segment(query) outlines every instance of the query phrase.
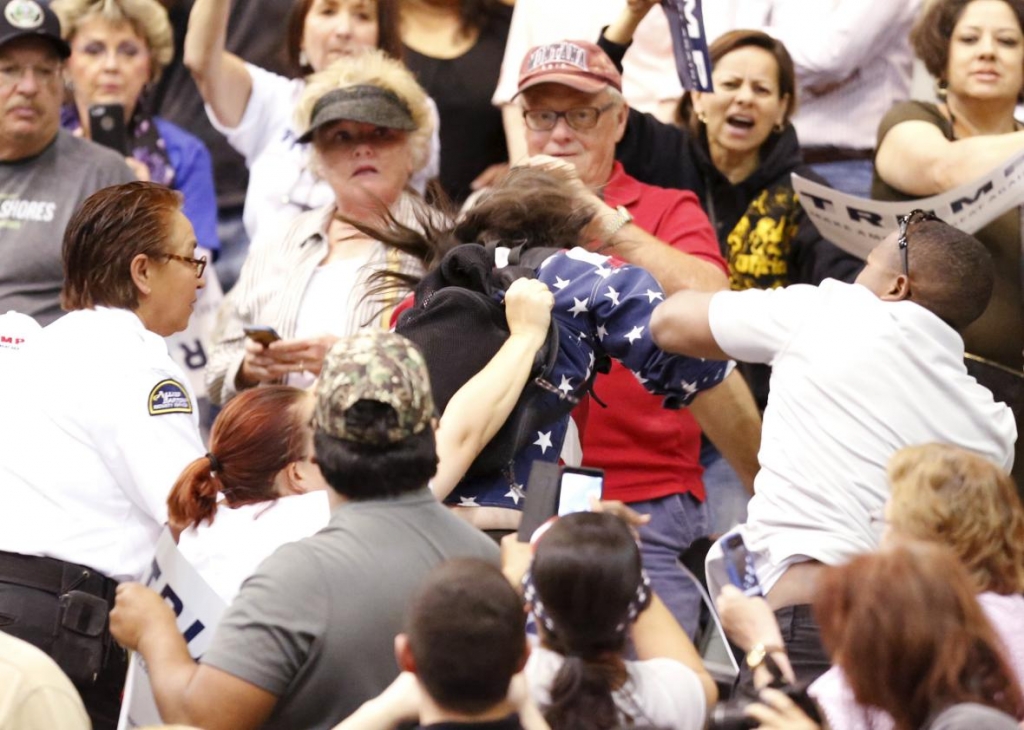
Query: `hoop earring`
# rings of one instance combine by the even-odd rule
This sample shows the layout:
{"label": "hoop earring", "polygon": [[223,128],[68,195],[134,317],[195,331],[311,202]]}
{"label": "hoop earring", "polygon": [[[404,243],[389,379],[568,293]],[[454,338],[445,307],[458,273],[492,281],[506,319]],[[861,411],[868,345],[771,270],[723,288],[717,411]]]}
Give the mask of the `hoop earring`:
{"label": "hoop earring", "polygon": [[697,112],[697,118],[699,122],[706,125],[707,121],[707,114],[703,111]]}
{"label": "hoop earring", "polygon": [[948,91],[948,82],[941,79],[936,79],[934,86],[934,92],[937,98],[942,102],[946,102]]}
{"label": "hoop earring", "polygon": [[782,121],[773,126],[774,132],[781,133],[785,130],[786,126],[786,122]]}

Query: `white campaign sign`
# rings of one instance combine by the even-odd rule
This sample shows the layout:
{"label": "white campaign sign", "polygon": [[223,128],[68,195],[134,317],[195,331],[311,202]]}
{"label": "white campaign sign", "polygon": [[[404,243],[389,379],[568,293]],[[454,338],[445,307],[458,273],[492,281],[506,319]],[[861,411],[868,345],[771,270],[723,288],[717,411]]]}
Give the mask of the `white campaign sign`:
{"label": "white campaign sign", "polygon": [[[209,648],[215,628],[227,605],[185,559],[178,550],[169,531],[166,527],[158,542],[156,554],[145,577],[144,584],[161,594],[171,605],[177,616],[177,626],[186,639],[190,655],[196,660]],[[146,667],[140,656],[136,653],[131,656],[118,730],[164,724],[157,709]]]}
{"label": "white campaign sign", "polygon": [[933,212],[949,224],[972,234],[1010,209],[1024,204],[1024,152],[1007,160],[982,177],[940,195],[901,202],[884,202],[861,198],[843,193],[793,174],[792,181],[801,203],[822,236],[849,253],[864,258],[881,241],[898,227],[897,217],[918,208]]}
{"label": "white campaign sign", "polygon": [[[212,345],[212,339],[217,317],[224,295],[212,263],[208,264],[204,273],[206,285],[199,293],[195,308],[190,318],[187,329],[166,338],[169,352],[189,378],[195,396],[200,399],[206,397],[205,376],[205,368]],[[196,256],[206,255],[208,261],[212,261],[212,254],[204,249],[197,249]]]}

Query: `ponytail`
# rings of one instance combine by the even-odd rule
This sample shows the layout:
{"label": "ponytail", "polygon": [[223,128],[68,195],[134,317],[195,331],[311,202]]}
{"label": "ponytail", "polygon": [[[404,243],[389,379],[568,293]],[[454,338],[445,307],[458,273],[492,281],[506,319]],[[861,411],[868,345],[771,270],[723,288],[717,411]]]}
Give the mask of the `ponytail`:
{"label": "ponytail", "polygon": [[230,507],[276,500],[278,496],[275,480],[279,472],[292,463],[306,459],[311,448],[311,434],[300,406],[309,395],[304,391],[284,385],[270,385],[248,390],[232,399],[219,414],[211,429],[210,452],[189,464],[175,482],[167,501],[169,518],[172,525],[183,527],[197,527],[204,522],[213,523],[220,495]]}
{"label": "ponytail", "polygon": [[172,525],[197,527],[204,521],[212,523],[216,512],[218,495],[223,488],[220,478],[213,470],[210,456],[203,456],[190,463],[183,471],[173,486],[167,502],[169,520]]}
{"label": "ponytail", "polygon": [[611,730],[620,726],[619,713],[612,693],[614,688],[621,684],[625,674],[625,668],[621,659],[615,655],[605,659],[585,659],[579,656],[565,656],[564,661],[553,681],[550,691],[550,703],[544,711],[544,716],[551,728],[563,728],[569,730]]}

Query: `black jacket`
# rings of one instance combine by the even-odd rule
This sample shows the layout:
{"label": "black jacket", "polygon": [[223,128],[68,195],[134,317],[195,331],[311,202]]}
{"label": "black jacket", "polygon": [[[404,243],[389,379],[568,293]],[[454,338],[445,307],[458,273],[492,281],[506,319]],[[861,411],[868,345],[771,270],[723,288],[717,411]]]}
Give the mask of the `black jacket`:
{"label": "black jacket", "polygon": [[[723,255],[729,263],[732,289],[770,288],[797,283],[817,284],[829,277],[852,282],[863,266],[863,262],[823,239],[805,213],[792,188],[790,176],[793,171],[818,182],[825,182],[803,165],[797,137],[792,125],[768,137],[762,147],[762,163],[748,179],[733,185],[712,163],[703,129],[697,137],[687,129],[664,123],[652,116],[630,109],[626,131],[615,152],[628,174],[645,183],[668,188],[691,190],[697,195],[714,226]],[[627,47],[610,43],[602,36],[600,44],[619,68]]]}

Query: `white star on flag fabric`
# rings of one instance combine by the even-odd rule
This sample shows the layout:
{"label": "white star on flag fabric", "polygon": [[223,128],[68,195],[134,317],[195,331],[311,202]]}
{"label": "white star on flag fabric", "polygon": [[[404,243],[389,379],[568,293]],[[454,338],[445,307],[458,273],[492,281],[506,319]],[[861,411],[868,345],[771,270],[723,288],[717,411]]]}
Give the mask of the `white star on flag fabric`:
{"label": "white star on flag fabric", "polygon": [[650,304],[657,300],[663,300],[664,298],[662,292],[658,292],[653,290],[648,289],[646,292]]}
{"label": "white star on flag fabric", "polygon": [[603,324],[598,326],[596,330],[598,338],[601,342],[607,336],[608,332],[606,327]]}
{"label": "white star on flag fabric", "polygon": [[460,502],[459,506],[466,507],[477,507],[481,506],[476,502],[476,496],[472,497],[460,497]]}
{"label": "white star on flag fabric", "polygon": [[697,387],[696,383],[687,382],[686,380],[681,383],[681,387],[687,395],[694,395],[697,391]]}
{"label": "white star on flag fabric", "polygon": [[538,432],[538,439],[532,444],[540,447],[542,451],[542,454],[546,454],[547,449],[553,447],[552,438],[552,432]]}
{"label": "white star on flag fabric", "polygon": [[589,311],[586,305],[586,300],[581,300],[573,296],[574,306],[569,309],[569,312],[572,313],[574,318],[581,313],[586,313]]}
{"label": "white star on flag fabric", "polygon": [[638,325],[633,328],[625,337],[631,344],[642,337],[644,327]]}
{"label": "white star on flag fabric", "polygon": [[568,286],[571,282],[570,280],[566,280],[561,278],[556,275],[556,280],[554,284],[554,288],[561,290]]}
{"label": "white star on flag fabric", "polygon": [[648,379],[642,376],[639,371],[630,371],[634,376],[638,382],[642,385],[648,382]]}
{"label": "white star on flag fabric", "polygon": [[558,389],[568,395],[572,391],[573,387],[569,378],[568,378],[563,374],[561,377],[561,381],[559,385],[558,384]]}
{"label": "white star on flag fabric", "polygon": [[611,269],[602,267],[600,267],[596,269],[595,268],[594,273],[602,277],[602,278],[606,278],[614,272]]}
{"label": "white star on flag fabric", "polygon": [[511,498],[517,506],[520,500],[525,498],[525,493],[521,484],[513,484],[508,492],[504,496]]}
{"label": "white star on flag fabric", "polygon": [[614,288],[609,286],[608,290],[604,296],[612,301],[614,307],[620,305],[619,298],[619,294]]}

